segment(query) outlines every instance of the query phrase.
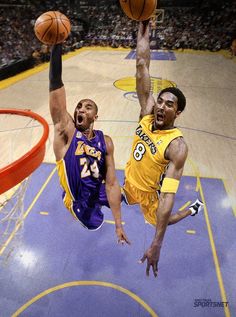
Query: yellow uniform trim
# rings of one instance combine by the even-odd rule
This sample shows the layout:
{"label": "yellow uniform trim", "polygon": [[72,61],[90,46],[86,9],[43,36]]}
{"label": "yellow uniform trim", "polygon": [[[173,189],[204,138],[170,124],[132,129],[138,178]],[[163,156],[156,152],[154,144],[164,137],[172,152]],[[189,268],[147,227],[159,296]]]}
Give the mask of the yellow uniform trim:
{"label": "yellow uniform trim", "polygon": [[77,218],[73,210],[73,204],[74,198],[70,188],[67,176],[66,168],[64,159],[59,160],[61,161],[56,161],[56,165],[60,181],[61,186],[64,190],[65,191],[65,195],[63,201],[66,208],[70,211],[73,216],[77,219]]}
{"label": "yellow uniform trim", "polygon": [[179,185],[179,180],[178,180],[171,178],[165,177],[163,181],[163,183],[161,187],[161,192],[166,193],[176,193],[178,189]]}

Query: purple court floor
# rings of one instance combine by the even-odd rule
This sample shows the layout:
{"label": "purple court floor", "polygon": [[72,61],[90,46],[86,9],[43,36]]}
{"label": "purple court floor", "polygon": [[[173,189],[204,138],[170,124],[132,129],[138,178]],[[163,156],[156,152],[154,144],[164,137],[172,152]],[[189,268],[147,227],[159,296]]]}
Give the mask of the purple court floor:
{"label": "purple court floor", "polygon": [[[2,256],[0,275],[0,316],[49,317],[81,316],[86,317],[144,317],[148,316],[169,317],[175,316],[184,317],[236,317],[236,303],[235,299],[236,283],[236,254],[235,239],[236,219],[231,208],[227,203],[227,195],[222,180],[183,176],[174,208],[177,211],[199,197],[206,203],[206,208],[200,215],[187,218],[175,225],[168,227],[163,246],[159,266],[159,275],[157,279],[145,276],[145,264],[137,264],[150,243],[154,233],[154,228],[145,223],[138,206],[122,206],[125,231],[132,243],[130,246],[122,246],[117,244],[112,216],[110,209],[104,208],[105,222],[101,229],[91,232],[81,226],[63,206],[58,179],[54,164],[43,164],[34,173],[31,178],[25,201],[26,216],[22,235],[16,236],[6,249]],[[121,185],[123,181],[123,171],[116,171]]]}
{"label": "purple court floor", "polygon": [[[152,50],[151,53],[150,59],[153,60],[165,60],[174,61],[176,60],[176,56],[175,56],[174,52],[170,51]],[[136,52],[137,51],[133,50],[126,56],[126,59],[136,59]]]}

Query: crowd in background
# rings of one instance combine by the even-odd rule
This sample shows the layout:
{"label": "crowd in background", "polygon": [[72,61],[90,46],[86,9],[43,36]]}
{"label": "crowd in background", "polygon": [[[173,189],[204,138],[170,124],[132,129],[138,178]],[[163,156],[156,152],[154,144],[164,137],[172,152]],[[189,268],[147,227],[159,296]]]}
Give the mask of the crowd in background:
{"label": "crowd in background", "polygon": [[[189,49],[217,51],[221,49],[229,49],[232,40],[236,31],[236,3],[233,7],[226,3],[216,10],[207,7],[201,8],[165,8],[164,13],[163,20],[156,21],[151,37],[154,48],[171,50],[176,49]],[[94,8],[88,12],[88,17],[91,22],[88,33],[86,35],[83,45],[96,45],[118,47],[135,47],[136,43],[137,23],[129,19],[121,12],[119,7],[115,6],[108,6],[105,5],[100,8]]]}
{"label": "crowd in background", "polygon": [[[64,51],[66,52],[80,48],[84,46],[92,46],[96,45],[103,46],[136,48],[137,22],[127,18],[122,11],[117,1],[108,3],[105,1],[99,1],[99,4],[78,10],[74,5],[70,7],[69,3],[61,0],[51,1],[33,1],[28,5],[21,1],[17,1],[15,5],[0,5],[0,67],[15,61],[28,58],[33,57],[37,63],[43,62],[49,60],[49,48],[38,41],[34,34],[34,24],[37,17],[45,11],[54,10],[58,10],[68,16],[72,25],[72,29],[71,34],[63,46]],[[164,18],[159,21],[153,21],[152,26],[151,41],[153,48],[173,50],[176,49],[189,49],[217,51],[221,49],[229,49],[236,32],[236,3],[233,1],[225,1],[222,5],[215,7],[207,7],[207,6],[195,8],[188,7],[164,8]]]}
{"label": "crowd in background", "polygon": [[0,31],[1,35],[0,40],[0,66],[9,64],[14,61],[26,59],[32,56],[37,60],[44,61],[48,60],[48,55],[49,47],[39,42],[34,33],[34,25],[37,18],[44,12],[52,10],[57,10],[63,13],[69,17],[72,25],[72,31],[69,38],[65,43],[64,48],[65,52],[72,50],[81,39],[81,34],[79,30],[77,30],[78,25],[77,12],[72,11],[68,6],[64,4],[62,0],[58,0],[54,2],[48,1],[43,2],[39,1],[31,1],[36,3],[28,5],[19,4],[20,0],[16,5],[1,5],[0,1]]}

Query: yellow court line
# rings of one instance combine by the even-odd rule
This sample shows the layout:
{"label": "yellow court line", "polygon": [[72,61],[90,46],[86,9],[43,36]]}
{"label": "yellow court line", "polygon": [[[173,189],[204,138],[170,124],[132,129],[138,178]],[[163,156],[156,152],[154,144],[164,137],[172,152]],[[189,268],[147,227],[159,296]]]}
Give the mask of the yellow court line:
{"label": "yellow court line", "polygon": [[[49,66],[49,62],[47,62],[39,65],[31,69],[29,69],[18,74],[9,78],[0,81],[0,90],[8,87],[17,82],[27,78],[44,70],[48,68]],[[63,60],[65,60],[71,57],[77,55],[75,54],[66,54],[68,55],[63,55]]]}
{"label": "yellow court line", "polygon": [[[109,220],[104,220],[105,223],[111,224],[115,225],[115,221]],[[121,222],[122,225],[126,224],[124,223],[126,222]]]}
{"label": "yellow court line", "polygon": [[[208,212],[204,195],[200,179],[200,174],[198,168],[196,168],[196,166],[192,160],[192,165],[195,172],[195,174],[198,180],[197,182],[199,187],[199,190],[202,201],[204,204],[204,214],[207,227],[208,234],[212,251],[214,264],[215,266],[216,273],[219,286],[221,295],[221,298],[223,302],[228,302],[227,299],[220,267],[219,261],[217,253],[215,244],[212,230],[209,218]],[[226,306],[228,307],[224,306],[225,317],[230,317],[230,311],[228,305]]]}
{"label": "yellow court line", "polygon": [[[27,210],[24,214],[23,217],[23,222],[28,215],[33,207],[44,190],[48,184],[54,174],[56,170],[56,166],[52,171],[43,185]],[[0,256],[2,255],[8,245],[12,240],[17,232],[20,228],[21,227],[21,223],[19,223],[14,229],[10,236],[9,236],[7,240],[3,245],[0,250]]]}
{"label": "yellow court line", "polygon": [[96,286],[109,287],[119,291],[129,296],[141,305],[146,311],[150,313],[151,317],[158,317],[157,315],[150,306],[145,303],[142,299],[132,292],[116,284],[106,282],[98,281],[72,281],[74,282],[70,282],[58,285],[42,292],[30,300],[16,311],[12,316],[12,317],[16,317],[20,314],[31,305],[43,297],[53,292],[66,288],[70,287],[83,286]]}
{"label": "yellow court line", "polygon": [[[206,203],[201,184],[200,180],[199,178],[200,189],[199,187],[201,197],[204,204],[204,213],[208,231],[209,238],[213,255],[213,258],[215,266],[217,277],[220,289],[221,297],[223,302],[227,302],[227,299],[225,290],[223,282],[222,274],[221,273],[220,266],[216,249],[212,231],[208,214]],[[230,311],[228,305],[226,306],[228,307],[224,306],[225,315],[226,317],[230,317]]]}
{"label": "yellow court line", "polygon": [[200,186],[200,182],[198,177],[197,179],[195,191],[198,192],[199,192]]}
{"label": "yellow court line", "polygon": [[179,208],[179,211],[181,211],[185,209],[187,209],[185,208],[191,204],[191,201],[187,201],[189,202],[186,202],[183,206]]}
{"label": "yellow court line", "polygon": [[49,215],[49,213],[47,212],[40,212],[40,215]]}
{"label": "yellow court line", "polygon": [[186,230],[186,233],[191,234],[196,234],[196,231],[194,230]]}
{"label": "yellow court line", "polygon": [[[188,161],[192,167],[194,172],[194,176],[197,178],[197,182],[195,191],[197,192],[199,191],[200,183],[199,185],[200,177],[196,177],[196,175],[200,175],[200,171],[199,170],[191,159],[188,158]],[[201,176],[201,178],[214,179],[220,180],[222,181],[227,195],[230,200],[230,192],[225,180],[221,178],[217,177],[203,176]],[[231,203],[231,207],[233,212],[233,214],[236,218],[236,206]],[[182,175],[185,176],[189,176],[189,175]]]}
{"label": "yellow court line", "polygon": [[[229,200],[231,196],[230,193],[228,186],[226,183],[226,182],[223,178],[222,180],[223,184],[228,197],[229,197]],[[235,218],[236,216],[236,206],[232,204],[231,206],[234,216]]]}
{"label": "yellow court line", "polygon": [[192,160],[189,158],[187,160],[190,164],[191,165],[195,175],[196,179],[197,179],[195,191],[198,192],[200,187],[200,177],[196,177],[196,175],[200,175],[200,171],[199,170]]}

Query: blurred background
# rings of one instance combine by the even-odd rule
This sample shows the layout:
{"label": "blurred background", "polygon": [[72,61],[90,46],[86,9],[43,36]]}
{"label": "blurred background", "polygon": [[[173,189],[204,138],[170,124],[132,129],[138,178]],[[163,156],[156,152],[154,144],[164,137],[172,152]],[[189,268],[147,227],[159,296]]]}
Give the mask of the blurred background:
{"label": "blurred background", "polygon": [[[135,48],[137,29],[137,24],[126,17],[121,10],[118,0],[66,0],[48,1],[32,0],[5,0],[0,2],[0,60],[1,80],[13,75],[20,71],[30,68],[49,59],[49,50],[47,46],[39,42],[33,33],[34,22],[43,12],[51,10],[58,10],[68,16],[71,21],[72,27],[71,35],[64,45],[64,53],[88,46],[109,46],[115,48],[121,47],[128,48]],[[236,54],[231,44],[236,37],[236,1],[230,0],[210,0],[206,1],[200,0],[159,0],[155,19],[153,22],[151,38],[151,48],[174,50],[178,49],[183,50],[187,49],[216,51],[225,50],[231,55]]]}

